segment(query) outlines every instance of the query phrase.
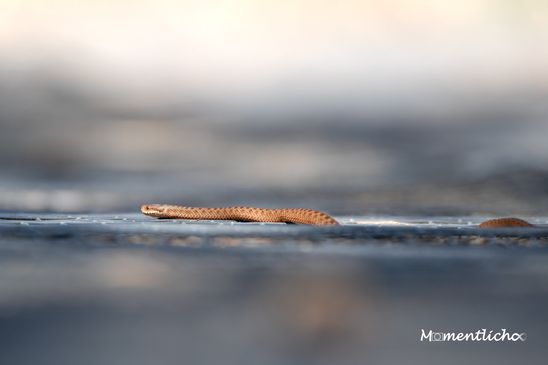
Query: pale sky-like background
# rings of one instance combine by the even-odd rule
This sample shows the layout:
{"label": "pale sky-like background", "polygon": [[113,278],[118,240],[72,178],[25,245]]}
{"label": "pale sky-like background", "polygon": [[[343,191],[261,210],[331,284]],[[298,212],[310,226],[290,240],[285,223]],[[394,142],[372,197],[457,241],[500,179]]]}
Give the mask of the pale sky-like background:
{"label": "pale sky-like background", "polygon": [[[394,0],[386,1],[241,1],[50,1],[4,1],[0,5],[0,47],[3,68],[17,73],[36,68],[50,69],[73,81],[125,102],[136,100],[154,105],[197,101],[211,103],[217,108],[255,109],[272,95],[291,108],[299,108],[295,99],[307,107],[333,99],[347,108],[362,113],[393,106],[394,100],[411,109],[429,108],[430,99],[450,108],[450,98],[455,94],[463,98],[470,92],[475,97],[484,93],[494,95],[519,93],[525,88],[535,92],[548,92],[548,4],[542,1],[477,0],[473,1]],[[283,106],[274,101],[275,109]]]}

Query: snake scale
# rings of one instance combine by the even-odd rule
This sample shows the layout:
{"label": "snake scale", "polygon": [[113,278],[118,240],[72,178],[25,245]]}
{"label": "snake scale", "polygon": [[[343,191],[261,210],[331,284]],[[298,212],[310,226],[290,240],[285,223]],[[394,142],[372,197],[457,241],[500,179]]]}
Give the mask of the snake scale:
{"label": "snake scale", "polygon": [[182,219],[211,220],[230,220],[248,222],[273,222],[318,225],[338,225],[337,221],[325,213],[320,211],[301,208],[292,208],[274,209],[250,207],[225,207],[219,208],[189,207],[173,205],[155,204],[148,204],[140,206],[143,214],[159,218]]}
{"label": "snake scale", "polygon": [[[217,208],[201,207],[190,207],[174,205],[160,204],[146,204],[141,206],[141,212],[146,215],[158,218],[177,219],[214,220],[229,220],[245,222],[270,222],[317,225],[338,225],[337,221],[326,213],[316,210],[301,208],[287,208],[275,209],[251,207],[221,207]],[[517,218],[496,218],[481,223],[478,228],[535,227],[527,221]]]}
{"label": "snake scale", "polygon": [[489,220],[482,222],[479,226],[479,228],[499,228],[522,227],[535,227],[527,221],[517,218],[498,218]]}

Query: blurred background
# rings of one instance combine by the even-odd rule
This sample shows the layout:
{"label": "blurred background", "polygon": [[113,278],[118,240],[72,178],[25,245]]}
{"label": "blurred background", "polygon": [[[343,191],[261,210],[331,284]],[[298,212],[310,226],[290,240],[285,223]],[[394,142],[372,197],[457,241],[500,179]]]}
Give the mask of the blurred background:
{"label": "blurred background", "polygon": [[171,0],[67,1],[3,0],[0,4],[0,210],[31,211],[129,211],[148,201],[198,205],[223,205],[304,206],[327,210],[335,214],[547,214],[548,203],[548,3],[538,0],[413,1],[409,0],[369,1]]}

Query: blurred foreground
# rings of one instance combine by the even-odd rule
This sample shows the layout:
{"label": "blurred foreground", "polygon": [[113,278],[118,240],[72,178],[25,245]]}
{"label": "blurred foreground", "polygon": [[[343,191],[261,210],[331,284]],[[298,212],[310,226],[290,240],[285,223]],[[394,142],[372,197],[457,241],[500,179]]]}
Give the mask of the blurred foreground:
{"label": "blurred foreground", "polygon": [[[339,217],[346,225],[332,229],[281,224],[195,223],[154,219],[133,215],[66,216],[50,214],[2,214],[0,221],[0,339],[0,362],[9,364],[151,364],[199,364],[210,363],[243,364],[392,364],[397,363],[452,364],[536,362],[548,356],[544,335],[548,327],[548,311],[546,230],[508,230],[495,235],[470,226],[466,220],[430,217],[430,222],[401,218]],[[446,332],[474,332],[481,329],[527,333],[527,342],[420,342],[421,329]],[[546,227],[546,217],[534,221]]]}

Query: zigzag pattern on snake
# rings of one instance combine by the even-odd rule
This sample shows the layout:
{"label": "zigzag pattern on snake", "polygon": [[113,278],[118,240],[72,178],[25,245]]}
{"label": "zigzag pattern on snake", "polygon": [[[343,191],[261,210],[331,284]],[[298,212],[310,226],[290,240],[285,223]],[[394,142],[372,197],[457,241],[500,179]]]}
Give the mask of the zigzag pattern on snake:
{"label": "zigzag pattern on snake", "polygon": [[[220,208],[190,207],[161,204],[147,204],[141,206],[141,212],[146,215],[159,218],[178,219],[213,220],[230,220],[246,222],[278,222],[298,224],[321,225],[338,225],[337,221],[325,213],[320,211],[301,208],[290,208],[274,209],[250,207],[224,207]],[[488,220],[480,224],[478,228],[532,227],[535,227],[528,222],[518,218],[500,218]]]}
{"label": "zigzag pattern on snake", "polygon": [[320,211],[301,208],[292,208],[274,209],[250,207],[225,207],[219,208],[189,207],[173,205],[155,204],[147,204],[141,206],[141,212],[146,215],[160,218],[183,219],[212,220],[230,220],[246,222],[278,222],[298,224],[323,225],[338,225],[337,221],[325,213]]}
{"label": "zigzag pattern on snake", "polygon": [[488,220],[483,222],[478,226],[481,228],[499,228],[522,227],[533,227],[533,225],[526,221],[518,218],[509,217],[507,218],[499,218]]}

